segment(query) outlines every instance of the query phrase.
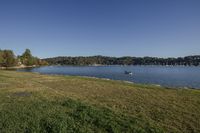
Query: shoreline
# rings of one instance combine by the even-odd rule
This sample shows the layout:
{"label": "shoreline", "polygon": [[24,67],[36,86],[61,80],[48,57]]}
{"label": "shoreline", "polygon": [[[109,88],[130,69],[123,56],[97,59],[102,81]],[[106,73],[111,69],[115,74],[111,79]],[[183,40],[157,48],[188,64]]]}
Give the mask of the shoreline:
{"label": "shoreline", "polygon": [[[167,86],[159,84],[149,83],[143,83],[133,82],[125,80],[118,80],[107,78],[102,78],[91,76],[84,76],[74,75],[73,76],[77,77],[84,78],[94,79],[108,81],[113,81],[125,83],[130,84],[137,85],[148,86],[152,86],[159,87],[167,89],[189,89],[196,90],[200,90],[200,88],[196,88],[184,86]],[[41,74],[45,75],[60,76],[71,76],[73,75],[65,75],[53,74],[48,74],[38,73]]]}
{"label": "shoreline", "polygon": [[[171,86],[159,84],[152,83],[148,84],[144,83],[140,83],[139,84],[150,85],[159,86],[167,88],[183,89],[192,89],[199,90],[200,88],[196,87],[182,86]],[[35,66],[37,65],[30,66],[20,65],[22,66],[8,67],[0,67],[0,70],[14,70],[18,71],[17,69],[32,68],[43,67],[41,66]],[[74,76],[83,77],[91,78],[100,79],[107,80],[120,81],[125,82],[131,84],[136,84],[134,83],[138,84],[138,83],[137,83],[133,81],[123,80],[119,80],[118,78],[118,80],[110,78],[101,78],[94,76],[86,76],[76,75]],[[61,74],[44,74],[47,75],[58,75],[69,76],[71,75]],[[54,66],[56,65],[48,65],[49,67]],[[66,66],[68,65],[64,65],[62,66]],[[39,74],[43,74],[45,73],[41,73]],[[98,66],[93,66],[96,67]],[[57,64],[56,66],[58,66]]]}
{"label": "shoreline", "polygon": [[40,67],[35,65],[31,66],[20,65],[20,66],[6,67],[0,67],[0,70],[4,70],[17,69],[30,68]]}
{"label": "shoreline", "polygon": [[200,67],[200,64],[199,66],[189,65],[118,65],[120,64],[112,65],[106,65],[102,64],[94,65],[77,65],[63,64],[64,65],[58,64],[51,64],[47,66],[68,66],[83,67],[97,67],[112,66],[154,66],[169,67]]}
{"label": "shoreline", "polygon": [[[24,71],[22,72],[31,73],[37,73],[41,75],[57,76],[76,77],[84,78],[93,79],[108,81],[114,81],[124,83],[135,85],[150,86],[159,87],[167,89],[176,89],[174,90],[179,89],[183,89],[200,90],[200,88],[189,87],[185,86],[167,86],[159,84],[149,83],[143,83],[133,82],[125,80],[118,80],[107,78],[102,78],[91,76],[87,76],[73,75],[57,74],[48,74],[37,72],[28,72]],[[21,72],[20,70],[19,72]]]}

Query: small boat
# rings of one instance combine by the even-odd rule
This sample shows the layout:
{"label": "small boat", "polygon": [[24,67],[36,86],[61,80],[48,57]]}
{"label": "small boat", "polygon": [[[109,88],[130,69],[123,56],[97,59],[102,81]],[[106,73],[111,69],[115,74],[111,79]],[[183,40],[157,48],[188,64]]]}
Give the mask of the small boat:
{"label": "small boat", "polygon": [[124,74],[132,75],[133,73],[130,71],[125,71]]}

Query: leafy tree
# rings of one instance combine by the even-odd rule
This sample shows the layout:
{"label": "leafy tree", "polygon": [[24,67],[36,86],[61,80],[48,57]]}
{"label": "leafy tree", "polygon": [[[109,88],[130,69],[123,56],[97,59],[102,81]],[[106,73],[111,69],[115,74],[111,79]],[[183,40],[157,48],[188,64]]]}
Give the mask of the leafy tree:
{"label": "leafy tree", "polygon": [[27,58],[31,58],[32,56],[30,49],[26,49],[24,53],[23,52],[22,57]]}
{"label": "leafy tree", "polygon": [[40,65],[48,65],[48,63],[44,60],[42,60],[36,57],[32,56],[31,51],[28,49],[26,49],[24,53],[20,56],[16,56],[18,57],[16,58],[12,50],[1,50],[0,48],[0,67],[10,67],[18,65],[19,63],[20,62],[25,65],[27,66]]}
{"label": "leafy tree", "polygon": [[9,50],[3,50],[5,51],[1,52],[1,62],[2,66],[6,67],[10,67],[15,66],[17,62],[14,54],[13,51]]}
{"label": "leafy tree", "polygon": [[0,50],[0,65],[1,67],[4,59],[3,58],[3,52],[4,51]]}
{"label": "leafy tree", "polygon": [[27,48],[23,54],[21,54],[23,55],[18,58],[21,60],[21,63],[27,66],[40,65],[48,65],[48,63],[44,60],[42,60],[36,57],[32,56],[31,51],[28,49]]}
{"label": "leafy tree", "polygon": [[25,51],[20,58],[20,59],[22,63],[23,64],[28,66],[35,65],[36,64],[36,60],[35,57],[33,57],[30,50],[28,49],[25,50]]}

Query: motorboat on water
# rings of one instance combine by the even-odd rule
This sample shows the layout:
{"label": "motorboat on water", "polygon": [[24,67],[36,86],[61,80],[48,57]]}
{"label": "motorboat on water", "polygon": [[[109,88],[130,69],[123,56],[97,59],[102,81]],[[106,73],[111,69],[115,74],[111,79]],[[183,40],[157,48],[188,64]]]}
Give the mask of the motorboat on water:
{"label": "motorboat on water", "polygon": [[134,74],[130,71],[124,71],[124,74],[130,75]]}

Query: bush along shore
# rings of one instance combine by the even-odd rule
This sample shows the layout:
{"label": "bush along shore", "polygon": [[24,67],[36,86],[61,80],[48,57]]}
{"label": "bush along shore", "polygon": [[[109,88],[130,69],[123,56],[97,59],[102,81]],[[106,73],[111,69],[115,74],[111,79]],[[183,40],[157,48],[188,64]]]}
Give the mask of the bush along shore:
{"label": "bush along shore", "polygon": [[20,56],[15,56],[15,55],[12,50],[0,50],[0,69],[15,69],[22,68],[33,67],[45,65],[49,65],[48,64],[47,62],[36,57],[32,56],[31,51],[28,49],[26,49],[24,53]]}

